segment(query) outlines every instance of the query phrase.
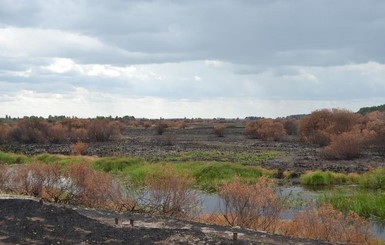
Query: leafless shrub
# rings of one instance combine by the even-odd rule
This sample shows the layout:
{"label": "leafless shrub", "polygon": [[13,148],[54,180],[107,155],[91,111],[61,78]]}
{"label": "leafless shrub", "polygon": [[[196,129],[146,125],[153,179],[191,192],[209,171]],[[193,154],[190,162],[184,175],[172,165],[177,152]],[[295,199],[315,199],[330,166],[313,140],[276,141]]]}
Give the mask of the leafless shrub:
{"label": "leafless shrub", "polygon": [[142,124],[145,129],[146,127],[146,129],[151,127],[152,126],[152,122],[150,121],[142,121],[141,124]]}
{"label": "leafless shrub", "polygon": [[155,129],[157,135],[162,135],[165,131],[167,127],[168,127],[166,123],[162,122],[162,120],[161,120],[156,124]]}
{"label": "leafless shrub", "polygon": [[300,122],[300,129],[299,133],[301,140],[307,143],[316,144],[323,146],[330,144],[332,136],[339,135],[346,132],[352,131],[357,124],[359,120],[359,116],[350,111],[339,109],[333,109],[331,110],[325,109],[319,110],[313,112],[309,115],[303,118]]}
{"label": "leafless shrub", "polygon": [[54,164],[46,164],[39,162],[29,164],[6,167],[0,166],[0,190],[43,198],[49,201],[57,202],[61,202],[97,208],[106,208],[121,209],[123,204],[127,204],[132,203],[128,196],[125,196],[121,189],[121,187],[113,178],[109,173],[95,171],[88,165],[84,163],[66,165],[63,169],[58,163]]}
{"label": "leafless shrub", "polygon": [[0,144],[6,143],[8,138],[8,132],[10,131],[11,127],[7,124],[0,124]]}
{"label": "leafless shrub", "polygon": [[113,140],[119,137],[120,135],[120,125],[117,123],[109,121],[106,119],[100,119],[96,120],[92,120],[89,124],[87,128],[88,129],[87,134],[88,140],[92,142],[101,142]]}
{"label": "leafless shrub", "polygon": [[47,137],[48,137],[49,142],[54,143],[62,143],[67,141],[68,139],[68,135],[67,131],[62,124],[57,124],[50,127],[49,128]]}
{"label": "leafless shrub", "polygon": [[253,185],[242,183],[237,179],[223,185],[219,190],[219,195],[223,200],[222,215],[230,226],[237,226],[274,232],[277,224],[280,213],[283,211],[285,202],[283,198],[280,197],[276,194],[273,181],[262,176],[255,185]]}
{"label": "leafless shrub", "polygon": [[11,171],[13,172],[10,176],[10,185],[9,187],[10,191],[25,195],[37,197],[41,197],[43,189],[44,181],[44,164],[36,162],[38,163],[30,163],[30,164],[14,166]]}
{"label": "leafless shrub", "polygon": [[43,196],[42,197],[48,200],[56,203],[61,202],[66,202],[68,197],[67,194],[70,190],[70,182],[63,176],[62,171],[60,164],[57,163],[53,164],[45,165],[45,176]]}
{"label": "leafless shrub", "polygon": [[88,140],[88,133],[86,129],[84,128],[73,128],[69,133],[70,141],[73,142],[80,142],[78,141],[84,142]]}
{"label": "leafless shrub", "polygon": [[377,151],[383,154],[385,153],[385,112],[373,112],[366,114],[364,118],[361,121],[360,127],[361,131],[367,135],[368,135],[367,140],[367,145]]}
{"label": "leafless shrub", "polygon": [[67,165],[65,171],[65,176],[70,183],[70,190],[67,194],[69,202],[76,204],[80,204],[91,207],[102,208],[109,207],[113,207],[115,203],[119,200],[120,195],[120,191],[119,187],[115,182],[110,174],[103,172],[98,172],[92,169],[91,167],[84,163],[79,164]]}
{"label": "leafless shrub", "polygon": [[281,228],[281,232],[286,235],[303,238],[309,238],[319,240],[325,240],[334,243],[361,244],[369,244],[372,238],[371,235],[369,223],[353,212],[346,214],[334,209],[331,204],[324,204],[317,208],[309,208],[306,210],[295,215],[294,219]]}
{"label": "leafless shrub", "polygon": [[271,119],[258,119],[258,120],[250,122],[246,125],[245,130],[245,134],[251,138],[261,139],[267,141],[277,141],[283,139],[286,134],[283,126],[282,122],[278,121],[275,121]]}
{"label": "leafless shrub", "polygon": [[181,129],[185,129],[187,127],[187,123],[185,121],[181,120],[177,122],[175,126],[176,128]]}
{"label": "leafless shrub", "polygon": [[8,140],[23,143],[44,143],[48,142],[47,138],[47,134],[49,126],[48,125],[44,120],[40,119],[23,119],[10,129],[8,133]]}
{"label": "leafless shrub", "polygon": [[76,142],[78,143],[74,143],[70,145],[71,153],[74,155],[85,155],[88,148],[88,144],[83,142]]}
{"label": "leafless shrub", "polygon": [[217,136],[219,137],[223,137],[224,136],[224,132],[226,127],[222,124],[217,124],[219,125],[214,125],[213,129],[213,133]]}
{"label": "leafless shrub", "polygon": [[292,119],[288,119],[284,121],[283,124],[285,130],[288,135],[298,135],[299,124],[298,120]]}
{"label": "leafless shrub", "polygon": [[145,175],[145,185],[147,186],[148,198],[146,201],[146,205],[149,209],[152,212],[168,216],[183,218],[191,217],[196,215],[198,211],[198,201],[196,192],[192,189],[190,187],[194,180],[191,176],[185,174],[181,176],[176,173],[172,168],[166,166],[150,175]]}
{"label": "leafless shrub", "polygon": [[350,160],[359,157],[361,151],[363,146],[364,138],[363,134],[358,132],[347,132],[337,136],[333,136],[331,144],[327,146],[323,149],[322,154],[323,158],[333,160]]}

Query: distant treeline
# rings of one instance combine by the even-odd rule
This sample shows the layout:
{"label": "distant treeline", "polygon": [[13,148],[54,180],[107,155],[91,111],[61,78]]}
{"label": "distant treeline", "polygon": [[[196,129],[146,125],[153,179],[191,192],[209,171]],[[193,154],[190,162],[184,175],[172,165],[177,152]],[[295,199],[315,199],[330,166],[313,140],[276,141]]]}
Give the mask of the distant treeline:
{"label": "distant treeline", "polygon": [[356,113],[358,113],[362,115],[364,115],[368,113],[376,111],[385,112],[385,104],[382,105],[369,107],[365,107],[358,109],[360,110]]}

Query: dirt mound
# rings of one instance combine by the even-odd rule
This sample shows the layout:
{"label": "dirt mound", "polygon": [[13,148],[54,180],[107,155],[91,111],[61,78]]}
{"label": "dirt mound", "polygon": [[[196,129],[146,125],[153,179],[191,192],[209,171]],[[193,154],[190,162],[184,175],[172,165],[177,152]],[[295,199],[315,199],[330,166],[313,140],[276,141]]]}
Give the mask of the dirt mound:
{"label": "dirt mound", "polygon": [[[245,230],[239,230],[239,238],[236,242],[232,240],[232,231],[228,228],[169,219],[163,219],[125,213],[124,214],[106,211],[50,205],[30,199],[0,199],[0,244],[7,244],[262,244],[310,244],[325,244],[327,243],[304,240],[299,240],[257,232]],[[130,225],[129,219],[135,220],[134,226]],[[115,218],[118,218],[119,223],[115,225]]]}

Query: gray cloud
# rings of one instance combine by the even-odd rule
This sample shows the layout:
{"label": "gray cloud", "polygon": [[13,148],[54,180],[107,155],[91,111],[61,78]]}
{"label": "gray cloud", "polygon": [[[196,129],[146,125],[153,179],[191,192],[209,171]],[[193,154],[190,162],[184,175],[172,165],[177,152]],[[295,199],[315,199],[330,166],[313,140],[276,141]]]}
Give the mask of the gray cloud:
{"label": "gray cloud", "polygon": [[[29,98],[31,104],[39,100],[34,95],[51,93],[63,96],[63,100],[68,100],[73,91],[89,91],[110,102],[112,97],[149,98],[166,102],[176,109],[178,102],[182,109],[186,104],[197,105],[199,101],[210,101],[215,104],[228,100],[250,101],[265,100],[274,103],[278,101],[314,101],[325,101],[324,105],[332,105],[336,101],[342,101],[340,107],[360,104],[354,101],[385,100],[385,60],[383,45],[385,41],[385,2],[380,0],[339,0],[296,0],[292,1],[272,0],[216,0],[212,1],[136,0],[82,1],[0,0],[0,88],[7,103],[18,94]],[[283,105],[274,108],[282,114],[287,112]],[[252,105],[248,104],[250,115],[255,113]],[[7,107],[0,101],[0,110]]]}

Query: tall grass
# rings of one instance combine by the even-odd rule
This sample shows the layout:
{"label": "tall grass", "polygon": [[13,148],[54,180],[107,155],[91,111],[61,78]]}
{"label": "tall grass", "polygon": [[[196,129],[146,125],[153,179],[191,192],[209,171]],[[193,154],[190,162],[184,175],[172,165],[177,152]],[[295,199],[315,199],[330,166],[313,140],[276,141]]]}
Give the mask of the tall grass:
{"label": "tall grass", "polygon": [[316,170],[318,171],[309,171],[305,173],[300,176],[301,183],[304,185],[319,186],[326,186],[334,184],[338,184],[353,183],[357,182],[357,175],[355,174],[351,174],[337,173],[329,171],[322,171]]}
{"label": "tall grass", "polygon": [[0,164],[20,164],[24,163],[29,162],[29,158],[25,155],[12,153],[8,153],[0,151]]}
{"label": "tall grass", "polygon": [[207,162],[195,162],[173,163],[162,163],[154,164],[143,161],[137,161],[133,161],[116,163],[117,162],[110,163],[103,167],[101,162],[97,162],[98,168],[105,170],[112,168],[114,168],[113,173],[119,173],[126,176],[136,185],[143,185],[145,175],[158,172],[166,165],[174,170],[180,175],[188,174],[195,178],[195,187],[205,191],[211,192],[216,191],[219,186],[224,182],[229,180],[236,176],[243,182],[255,183],[260,176],[274,176],[276,172],[259,167],[251,166],[244,166],[240,164],[231,163]]}
{"label": "tall grass", "polygon": [[361,190],[353,193],[348,194],[348,193],[335,192],[331,194],[325,194],[320,197],[319,201],[329,203],[333,205],[333,207],[344,212],[353,211],[363,217],[368,218],[372,217],[377,218],[383,220],[385,219],[385,193],[379,191],[371,192],[367,190]]}
{"label": "tall grass", "polygon": [[[231,157],[231,154],[211,151],[193,152],[182,153],[178,155],[170,156],[165,156],[151,159],[151,161],[142,158],[130,157],[116,157],[100,158],[94,162],[95,169],[101,170],[128,177],[133,184],[138,185],[143,185],[145,174],[160,171],[163,166],[167,165],[181,175],[186,173],[195,178],[195,186],[200,189],[211,192],[215,191],[223,182],[231,179],[236,176],[240,178],[241,181],[246,182],[255,183],[260,176],[268,176],[273,177],[277,172],[256,166],[247,166],[242,164],[250,154],[239,154]],[[276,154],[270,153],[265,154],[258,154],[250,158],[253,161],[264,159],[271,157]],[[237,162],[221,161],[230,159]],[[207,159],[213,159],[210,161]]]}
{"label": "tall grass", "polygon": [[385,168],[377,168],[367,172],[360,176],[358,183],[362,186],[366,188],[377,189],[385,189]]}
{"label": "tall grass", "polygon": [[335,184],[357,184],[362,187],[370,189],[380,189],[385,190],[385,168],[376,168],[369,171],[365,173],[360,175],[355,173],[343,174],[345,173],[337,173],[329,171],[309,171],[305,173],[300,176],[301,183],[304,185],[309,185],[318,186],[322,185],[325,186]]}

